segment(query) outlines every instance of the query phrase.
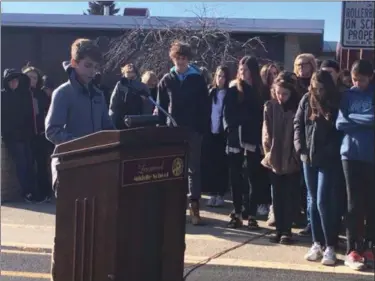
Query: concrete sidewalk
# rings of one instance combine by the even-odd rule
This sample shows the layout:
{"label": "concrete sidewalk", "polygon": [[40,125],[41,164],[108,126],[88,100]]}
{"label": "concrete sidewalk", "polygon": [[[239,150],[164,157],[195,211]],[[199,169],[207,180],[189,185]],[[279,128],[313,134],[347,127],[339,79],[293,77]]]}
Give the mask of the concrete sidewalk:
{"label": "concrete sidewalk", "polygon": [[[299,240],[295,245],[289,246],[276,245],[269,243],[267,235],[270,231],[261,220],[260,225],[264,228],[256,232],[250,232],[246,228],[235,230],[225,228],[232,205],[228,204],[224,209],[210,209],[204,208],[202,215],[206,220],[208,224],[202,227],[187,225],[186,238],[187,247],[185,256],[186,266],[186,272],[197,264],[201,263],[208,264],[195,270],[189,280],[200,280],[205,281],[218,280],[217,272],[222,280],[263,280],[263,279],[248,279],[252,275],[256,276],[263,272],[265,280],[282,280],[288,276],[300,276],[296,279],[286,279],[285,280],[309,280],[340,281],[349,280],[374,281],[374,274],[370,272],[358,273],[347,269],[342,262],[343,256],[339,255],[340,261],[337,267],[325,267],[317,263],[309,263],[302,258],[310,246],[310,238],[298,238]],[[51,204],[32,205],[23,203],[7,204],[1,207],[1,241],[3,253],[14,254],[25,252],[36,253],[49,254],[54,235],[55,205]],[[12,261],[6,261],[6,267],[10,268],[9,272],[17,271],[17,259],[13,257]],[[45,269],[39,271],[45,273]],[[14,265],[9,265],[13,261]]]}

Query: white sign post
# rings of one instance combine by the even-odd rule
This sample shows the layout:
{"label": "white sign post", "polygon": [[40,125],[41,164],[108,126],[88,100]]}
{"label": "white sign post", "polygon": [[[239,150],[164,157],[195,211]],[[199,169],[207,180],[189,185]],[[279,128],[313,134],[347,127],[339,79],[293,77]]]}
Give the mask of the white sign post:
{"label": "white sign post", "polygon": [[375,49],[375,1],[344,1],[342,4],[342,15],[341,38],[341,44],[343,48],[358,49]]}

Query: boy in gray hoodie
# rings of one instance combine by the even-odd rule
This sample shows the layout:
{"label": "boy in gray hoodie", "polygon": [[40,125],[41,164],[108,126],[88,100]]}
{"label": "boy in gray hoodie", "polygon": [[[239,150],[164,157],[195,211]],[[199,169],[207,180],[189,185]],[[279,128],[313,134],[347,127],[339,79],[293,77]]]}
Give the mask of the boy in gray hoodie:
{"label": "boy in gray hoodie", "polygon": [[[56,145],[100,131],[114,129],[112,122],[109,117],[106,102],[103,94],[92,82],[102,57],[99,47],[91,40],[87,39],[78,39],[71,45],[71,58],[70,62],[64,62],[63,65],[69,77],[68,81],[63,84],[54,90],[49,110],[45,120],[45,129],[47,139]],[[58,160],[54,157],[51,164],[52,168],[53,185],[56,193],[57,172],[56,167]],[[52,263],[52,280],[55,280],[54,259],[53,254]]]}

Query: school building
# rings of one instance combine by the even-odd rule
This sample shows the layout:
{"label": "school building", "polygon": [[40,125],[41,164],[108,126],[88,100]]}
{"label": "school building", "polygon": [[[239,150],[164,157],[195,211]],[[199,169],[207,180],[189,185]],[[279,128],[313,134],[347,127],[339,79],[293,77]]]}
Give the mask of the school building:
{"label": "school building", "polygon": [[[148,13],[142,16],[136,15],[114,16],[74,15],[54,14],[25,14],[3,13],[1,20],[2,28],[1,37],[2,41],[1,68],[19,68],[29,62],[41,69],[57,83],[64,81],[66,77],[61,66],[61,62],[69,59],[69,51],[71,43],[80,36],[93,39],[104,38],[101,42],[109,41],[123,34],[124,30],[134,29],[140,26],[145,29],[150,28],[162,29],[166,26],[172,27],[189,22],[190,28],[199,28],[196,18],[160,17],[151,17]],[[294,58],[301,52],[313,53],[318,56],[322,54],[323,50],[324,20],[298,20],[276,19],[242,19],[228,18],[226,19],[213,19],[221,30],[226,30],[234,37],[244,42],[253,37],[259,37],[264,44],[266,51],[260,45],[255,51],[257,56],[283,63],[285,69],[292,70]],[[115,74],[113,79],[118,79]]]}

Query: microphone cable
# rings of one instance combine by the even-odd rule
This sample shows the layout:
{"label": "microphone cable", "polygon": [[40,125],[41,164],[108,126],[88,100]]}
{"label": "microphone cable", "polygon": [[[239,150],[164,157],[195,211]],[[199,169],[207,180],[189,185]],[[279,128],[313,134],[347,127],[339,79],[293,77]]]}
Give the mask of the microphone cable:
{"label": "microphone cable", "polygon": [[242,247],[254,241],[264,237],[274,232],[273,230],[269,230],[264,233],[250,238],[234,246],[224,250],[211,256],[208,258],[190,266],[185,268],[186,269],[190,269],[185,275],[184,273],[183,281],[186,281],[189,275],[190,275],[198,269],[206,265],[212,260],[216,259],[232,251]]}

